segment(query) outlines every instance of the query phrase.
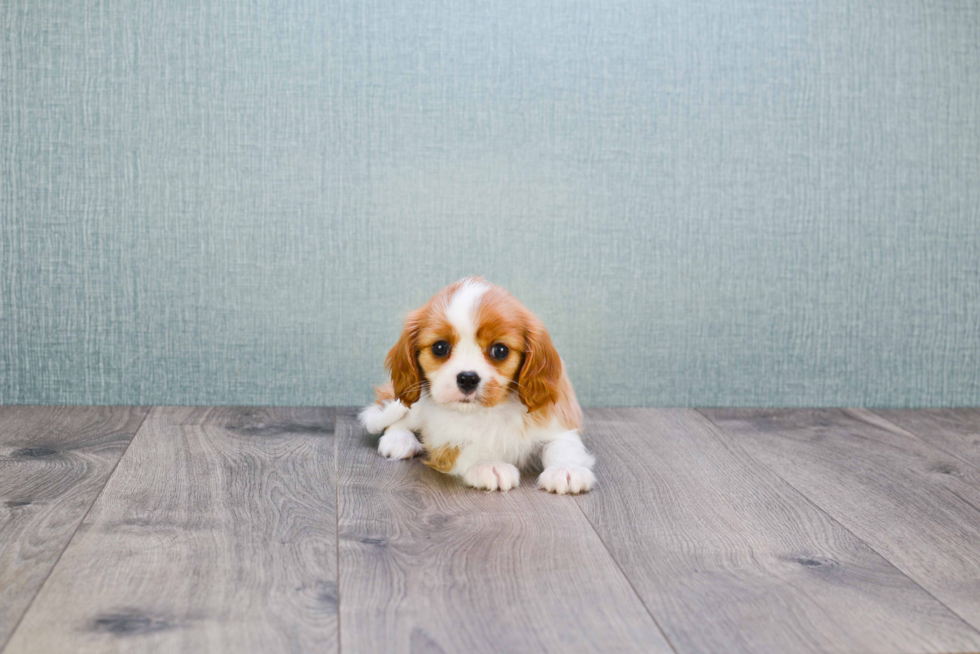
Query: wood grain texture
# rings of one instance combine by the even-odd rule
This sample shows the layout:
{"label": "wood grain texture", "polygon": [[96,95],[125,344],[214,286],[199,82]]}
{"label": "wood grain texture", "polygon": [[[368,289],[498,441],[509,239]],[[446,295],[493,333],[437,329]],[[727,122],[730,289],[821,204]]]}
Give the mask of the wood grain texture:
{"label": "wood grain texture", "polygon": [[585,431],[598,459],[598,490],[577,500],[678,652],[930,652],[980,649],[980,634],[766,468],[747,455],[734,441],[693,410],[620,409],[587,411]]}
{"label": "wood grain texture", "polygon": [[14,627],[48,575],[139,427],[149,409],[134,407],[62,407],[0,406],[0,648],[6,642]]}
{"label": "wood grain texture", "polygon": [[337,616],[333,412],[329,409],[242,409],[154,408],[45,585],[13,635],[4,654],[24,652],[103,652],[107,651],[242,652],[337,651]]}
{"label": "wood grain texture", "polygon": [[735,438],[756,458],[814,502],[974,627],[980,628],[980,488],[977,469],[907,433],[869,411],[832,409],[806,410],[716,409],[703,412]]}
{"label": "wood grain texture", "polygon": [[980,409],[972,408],[951,408],[949,409],[926,409],[872,410],[876,414],[912,433],[934,446],[980,468]]}
{"label": "wood grain texture", "polygon": [[360,653],[427,652],[670,652],[669,646],[571,497],[552,496],[533,488],[533,477],[524,477],[521,488],[505,493],[476,491],[415,461],[386,461],[374,449],[377,437],[366,437],[353,419],[338,419],[340,598],[343,651]]}

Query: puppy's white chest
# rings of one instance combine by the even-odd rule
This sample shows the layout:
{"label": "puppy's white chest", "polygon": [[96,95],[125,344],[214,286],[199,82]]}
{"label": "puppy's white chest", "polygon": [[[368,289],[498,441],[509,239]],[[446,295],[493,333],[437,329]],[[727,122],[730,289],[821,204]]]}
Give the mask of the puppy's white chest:
{"label": "puppy's white chest", "polygon": [[424,443],[427,449],[433,450],[442,446],[458,447],[463,451],[463,460],[484,460],[501,461],[519,465],[523,463],[534,449],[534,442],[525,434],[524,423],[525,407],[518,402],[506,402],[491,408],[475,407],[473,411],[463,412],[443,407],[426,398],[421,398],[421,428]]}
{"label": "puppy's white chest", "polygon": [[464,412],[443,407],[433,402],[428,398],[421,398],[420,403],[423,435],[431,439],[434,446],[446,444],[463,445],[507,438],[520,439],[523,431],[523,417],[526,412],[522,404],[509,402],[490,408],[476,407],[471,411]]}

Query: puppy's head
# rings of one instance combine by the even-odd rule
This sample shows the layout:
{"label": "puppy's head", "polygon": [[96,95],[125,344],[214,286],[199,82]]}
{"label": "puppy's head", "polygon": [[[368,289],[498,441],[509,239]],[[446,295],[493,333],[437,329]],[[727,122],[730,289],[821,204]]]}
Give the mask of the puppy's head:
{"label": "puppy's head", "polygon": [[493,407],[515,393],[530,413],[556,401],[562,372],[561,361],[543,324],[507,291],[477,278],[466,278],[447,287],[407,317],[402,335],[387,357],[386,364],[390,372],[396,396],[408,407],[418,400],[424,387],[436,403],[462,411],[470,411],[477,407]]}

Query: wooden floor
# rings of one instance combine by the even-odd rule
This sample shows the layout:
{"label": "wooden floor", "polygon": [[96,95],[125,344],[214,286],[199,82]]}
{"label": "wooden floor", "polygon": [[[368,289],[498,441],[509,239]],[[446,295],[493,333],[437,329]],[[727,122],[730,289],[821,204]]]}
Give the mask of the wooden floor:
{"label": "wooden floor", "polygon": [[0,407],[0,645],[4,654],[27,652],[553,652],[980,652],[980,411],[595,409],[586,412],[586,442],[597,455],[598,486],[586,496],[561,498],[534,489],[533,475],[508,494],[472,491],[416,462],[392,462],[380,458],[348,408],[28,407]]}

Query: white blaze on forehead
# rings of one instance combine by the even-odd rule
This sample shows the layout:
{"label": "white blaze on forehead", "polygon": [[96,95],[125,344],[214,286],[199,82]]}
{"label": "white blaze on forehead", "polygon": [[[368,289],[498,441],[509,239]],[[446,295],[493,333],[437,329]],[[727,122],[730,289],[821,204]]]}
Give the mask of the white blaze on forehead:
{"label": "white blaze on forehead", "polygon": [[461,337],[465,335],[472,337],[476,333],[475,312],[480,300],[489,287],[485,282],[468,280],[454,292],[447,310],[447,318],[455,328]]}

